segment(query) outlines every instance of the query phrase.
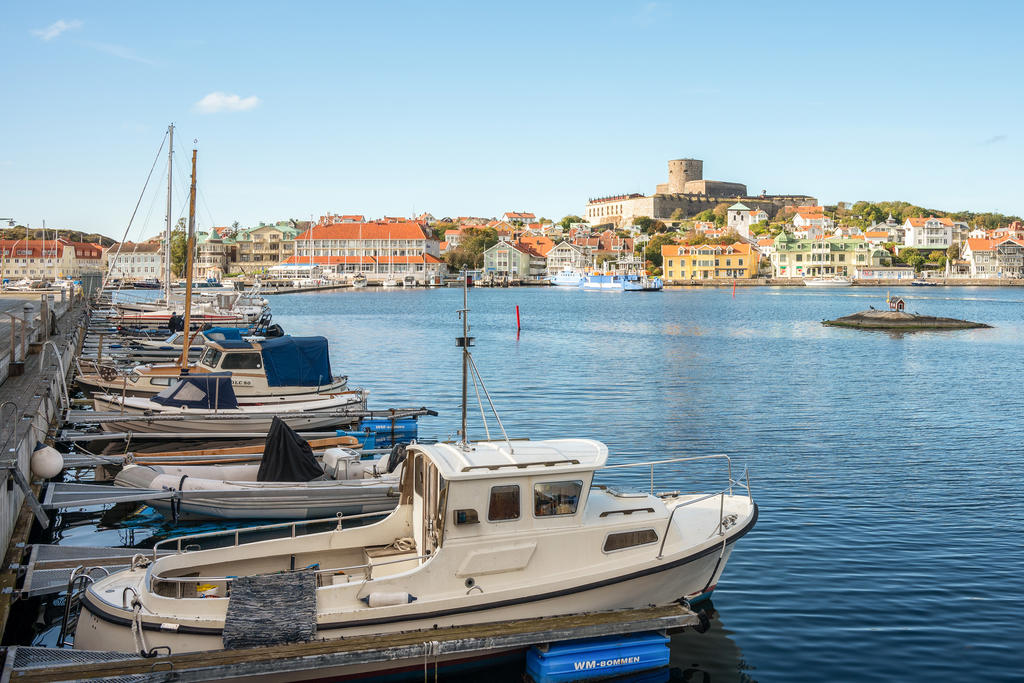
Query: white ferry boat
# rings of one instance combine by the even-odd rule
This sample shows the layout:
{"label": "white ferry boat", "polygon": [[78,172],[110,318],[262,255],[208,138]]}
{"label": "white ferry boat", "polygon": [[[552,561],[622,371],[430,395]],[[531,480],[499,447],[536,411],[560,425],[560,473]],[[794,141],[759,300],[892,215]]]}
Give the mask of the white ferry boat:
{"label": "white ferry boat", "polygon": [[837,276],[827,278],[823,277],[813,278],[806,278],[804,281],[805,286],[814,287],[847,287],[852,285],[853,283],[851,279],[846,277]]}
{"label": "white ferry boat", "polygon": [[585,273],[572,268],[565,268],[549,278],[550,283],[554,286],[571,287],[579,287],[580,283],[585,277]]}

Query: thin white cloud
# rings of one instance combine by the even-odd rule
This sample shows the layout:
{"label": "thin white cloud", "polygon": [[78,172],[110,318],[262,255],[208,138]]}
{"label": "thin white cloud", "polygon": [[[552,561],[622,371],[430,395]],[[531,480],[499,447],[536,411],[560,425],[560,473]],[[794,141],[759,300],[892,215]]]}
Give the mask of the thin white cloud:
{"label": "thin white cloud", "polygon": [[244,111],[252,109],[259,105],[261,101],[258,96],[241,97],[235,94],[229,94],[217,91],[207,94],[194,105],[194,109],[199,112],[208,114],[224,112]]}
{"label": "thin white cloud", "polygon": [[66,31],[82,27],[82,22],[79,20],[66,21],[62,19],[55,22],[46,28],[33,30],[30,32],[44,41],[49,41],[57,37]]}
{"label": "thin white cloud", "polygon": [[139,56],[130,48],[116,44],[88,42],[84,45],[96,50],[124,60],[139,62],[147,65],[154,66],[155,64],[152,60]]}
{"label": "thin white cloud", "polygon": [[1008,139],[1008,135],[1004,134],[998,134],[1000,135],[995,135],[981,142],[982,145],[992,145],[998,143],[1004,142]]}

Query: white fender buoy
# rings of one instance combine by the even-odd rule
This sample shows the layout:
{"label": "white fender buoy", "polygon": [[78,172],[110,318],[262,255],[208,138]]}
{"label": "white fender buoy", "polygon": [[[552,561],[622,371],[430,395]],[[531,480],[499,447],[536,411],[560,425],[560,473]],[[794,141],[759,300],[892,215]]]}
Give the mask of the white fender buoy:
{"label": "white fender buoy", "polygon": [[374,607],[407,604],[416,600],[416,597],[406,592],[372,592],[367,596],[360,598],[370,607]]}
{"label": "white fender buoy", "polygon": [[60,474],[64,467],[64,462],[62,454],[56,449],[50,446],[39,444],[32,454],[30,461],[30,468],[34,476],[44,479],[49,479]]}

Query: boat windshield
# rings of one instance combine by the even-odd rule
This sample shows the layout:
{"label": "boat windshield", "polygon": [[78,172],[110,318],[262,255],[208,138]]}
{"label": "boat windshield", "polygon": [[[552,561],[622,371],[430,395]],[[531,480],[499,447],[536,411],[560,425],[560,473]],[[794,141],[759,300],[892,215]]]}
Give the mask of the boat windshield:
{"label": "boat windshield", "polygon": [[216,368],[219,361],[223,353],[219,350],[211,347],[206,349],[200,361],[201,364],[211,368]]}

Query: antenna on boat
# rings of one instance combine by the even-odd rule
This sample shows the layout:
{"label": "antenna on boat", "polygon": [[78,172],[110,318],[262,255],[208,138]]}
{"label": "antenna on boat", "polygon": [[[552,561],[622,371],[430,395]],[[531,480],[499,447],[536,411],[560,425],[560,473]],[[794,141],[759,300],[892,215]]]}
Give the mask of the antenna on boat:
{"label": "antenna on boat", "polygon": [[458,312],[463,322],[463,337],[456,337],[456,345],[462,349],[462,392],[460,445],[465,449],[470,449],[467,428],[468,392],[468,384],[469,372],[472,371],[474,386],[483,424],[488,439],[490,439],[490,433],[484,409],[480,396],[480,389],[482,389],[508,447],[510,454],[514,452],[511,442],[472,357],[468,347],[473,346],[474,338],[469,336],[468,311],[468,289],[471,276],[463,270],[463,308]]}

